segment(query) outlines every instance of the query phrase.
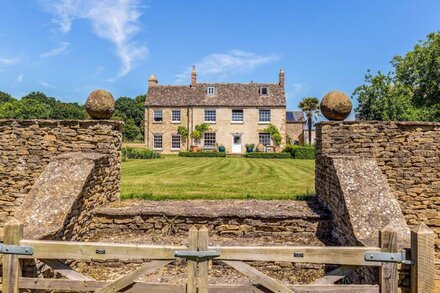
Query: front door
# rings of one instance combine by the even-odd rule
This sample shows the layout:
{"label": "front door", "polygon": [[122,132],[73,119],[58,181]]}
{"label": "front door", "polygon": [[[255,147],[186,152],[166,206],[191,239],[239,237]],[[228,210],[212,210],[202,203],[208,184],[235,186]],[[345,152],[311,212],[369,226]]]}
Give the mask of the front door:
{"label": "front door", "polygon": [[232,153],[236,154],[240,154],[242,150],[241,141],[241,135],[239,134],[234,134],[233,137]]}

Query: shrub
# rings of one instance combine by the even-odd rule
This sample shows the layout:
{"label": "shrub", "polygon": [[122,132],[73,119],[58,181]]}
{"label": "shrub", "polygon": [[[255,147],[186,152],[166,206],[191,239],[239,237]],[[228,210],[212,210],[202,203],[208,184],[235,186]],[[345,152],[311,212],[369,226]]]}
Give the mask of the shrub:
{"label": "shrub", "polygon": [[144,148],[125,147],[121,149],[122,159],[124,161],[128,159],[152,159],[159,158],[160,154],[151,150]]}
{"label": "shrub", "polygon": [[222,152],[215,152],[204,151],[200,152],[179,152],[179,156],[182,157],[226,157],[226,153]]}
{"label": "shrub", "polygon": [[246,153],[246,157],[249,158],[256,158],[273,159],[287,159],[291,158],[291,157],[290,153],[266,153],[256,152],[252,152],[250,153]]}
{"label": "shrub", "polygon": [[293,158],[300,159],[315,159],[315,147],[311,146],[302,146],[292,145],[288,145],[284,148],[283,153],[289,153]]}

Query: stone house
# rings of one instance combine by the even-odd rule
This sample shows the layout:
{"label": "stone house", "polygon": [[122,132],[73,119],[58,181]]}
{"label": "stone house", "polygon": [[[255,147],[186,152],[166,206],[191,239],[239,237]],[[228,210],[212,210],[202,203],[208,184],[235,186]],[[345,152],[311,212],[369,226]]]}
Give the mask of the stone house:
{"label": "stone house", "polygon": [[304,132],[304,128],[306,124],[304,117],[303,111],[287,111],[286,114],[286,142],[290,142],[292,144],[304,144],[304,139],[305,135]]}
{"label": "stone house", "polygon": [[[150,76],[148,83],[148,90],[145,105],[145,143],[148,148],[167,154],[189,149],[195,142],[204,149],[214,149],[220,145],[225,146],[227,153],[240,154],[246,152],[245,144],[254,144],[273,145],[270,134],[263,130],[271,123],[278,128],[283,139],[280,147],[284,147],[286,140],[286,100],[284,88],[284,72],[280,70],[279,83],[198,83],[195,67],[191,73],[191,85],[159,85],[156,76]],[[183,126],[191,132],[202,123],[208,124],[210,128],[197,143],[192,138],[187,141],[180,136],[177,131],[179,126]]]}

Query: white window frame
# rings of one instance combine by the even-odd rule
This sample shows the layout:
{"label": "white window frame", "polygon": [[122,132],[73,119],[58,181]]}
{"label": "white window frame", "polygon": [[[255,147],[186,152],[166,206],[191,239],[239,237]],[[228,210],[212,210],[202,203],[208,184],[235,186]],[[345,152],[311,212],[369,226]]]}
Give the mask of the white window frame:
{"label": "white window frame", "polygon": [[[264,86],[260,87],[260,95],[263,96],[268,96],[269,94],[269,88],[267,86]],[[263,90],[264,88],[266,92],[264,95]]]}
{"label": "white window frame", "polygon": [[[259,135],[259,143],[263,144],[264,146],[271,145],[272,143],[270,133],[260,132]],[[264,139],[263,143],[262,141],[262,137],[265,136],[266,138],[266,139]],[[268,142],[267,139],[266,141],[268,135]],[[267,144],[264,143],[267,142]]]}
{"label": "white window frame", "polygon": [[[214,148],[216,145],[216,132],[205,132],[203,136],[203,143],[204,147]],[[206,144],[207,141],[211,142],[208,144]],[[207,137],[207,136],[212,136],[208,138]]]}
{"label": "white window frame", "polygon": [[[180,150],[181,148],[181,136],[178,134],[173,134],[171,137],[171,150]],[[176,142],[175,139],[178,138],[178,142],[179,146],[178,147],[174,147],[174,143]]]}
{"label": "white window frame", "polygon": [[[216,123],[216,109],[205,109],[204,112],[204,122],[207,123],[213,124]],[[209,113],[207,117],[207,112],[211,112],[215,113],[213,115],[209,115]],[[212,118],[213,116],[214,120],[207,120],[207,118]]]}
{"label": "white window frame", "polygon": [[[231,122],[234,123],[243,123],[244,119],[244,110],[242,109],[232,109],[231,112]],[[239,110],[241,113],[241,120],[237,120],[237,117],[234,117],[234,110],[237,113]]]}
{"label": "white window frame", "polygon": [[[259,109],[258,119],[259,123],[264,123],[269,124],[271,121],[271,110],[269,109]],[[267,112],[269,113],[268,116],[268,121],[266,115],[263,116],[262,114],[263,112]],[[263,118],[265,119],[262,119]]]}
{"label": "white window frame", "polygon": [[[171,117],[171,122],[174,123],[180,123],[181,121],[181,110],[172,110]],[[180,114],[177,115],[179,116],[179,120],[175,120],[174,117],[174,115],[176,112]]]}
{"label": "white window frame", "polygon": [[[153,134],[153,149],[156,150],[162,150],[163,148],[163,134]],[[155,138],[160,138],[160,147],[158,146],[156,146],[156,142],[159,142],[155,140],[157,139]]]}
{"label": "white window frame", "polygon": [[211,86],[209,88],[208,86],[206,92],[208,96],[213,96],[216,94],[216,90],[215,87]]}
{"label": "white window frame", "polygon": [[[153,122],[155,123],[159,123],[163,122],[163,110],[159,109],[161,110],[154,110],[153,113]],[[159,118],[157,114],[159,114],[160,112],[160,120],[156,120],[156,118]]]}

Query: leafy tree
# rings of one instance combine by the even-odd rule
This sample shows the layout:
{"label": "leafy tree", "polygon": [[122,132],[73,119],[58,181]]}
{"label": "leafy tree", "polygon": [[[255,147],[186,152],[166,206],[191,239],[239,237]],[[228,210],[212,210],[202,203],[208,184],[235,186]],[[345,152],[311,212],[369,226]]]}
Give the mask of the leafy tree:
{"label": "leafy tree", "polygon": [[0,91],[0,103],[12,102],[16,100],[9,94],[5,92]]}
{"label": "leafy tree", "polygon": [[275,145],[280,145],[282,140],[282,137],[278,129],[275,125],[271,124],[269,124],[266,128],[261,131],[264,132],[270,133],[271,139],[274,141]]}
{"label": "leafy tree", "polygon": [[426,40],[416,45],[413,50],[408,52],[405,56],[395,56],[391,63],[395,69],[386,75],[379,72],[374,76],[368,71],[365,77],[365,83],[354,90],[353,97],[357,96],[359,103],[359,107],[355,110],[357,119],[376,120],[419,120],[440,121],[440,32],[436,32],[428,35]]}
{"label": "leafy tree", "polygon": [[123,127],[122,134],[124,139],[130,141],[138,140],[142,140],[142,134],[139,128],[132,119],[130,119],[126,121]]}
{"label": "leafy tree", "polygon": [[315,97],[305,97],[299,104],[299,108],[305,113],[307,120],[308,129],[309,135],[309,144],[312,144],[311,134],[312,132],[313,119],[318,115],[319,115],[319,100]]}
{"label": "leafy tree", "polygon": [[125,136],[124,133],[128,134],[131,138],[134,133],[134,126],[136,126],[140,135],[136,135],[136,139],[143,140],[144,124],[144,109],[145,95],[140,95],[133,99],[128,97],[121,97],[116,100],[115,107],[115,111],[112,117],[120,117],[125,123],[123,133],[124,139],[128,140],[132,140]]}

